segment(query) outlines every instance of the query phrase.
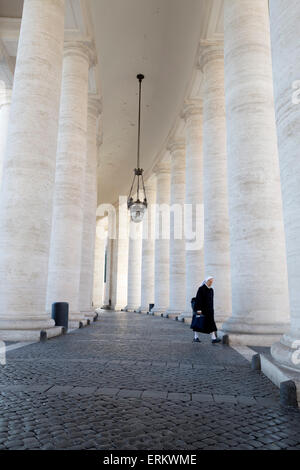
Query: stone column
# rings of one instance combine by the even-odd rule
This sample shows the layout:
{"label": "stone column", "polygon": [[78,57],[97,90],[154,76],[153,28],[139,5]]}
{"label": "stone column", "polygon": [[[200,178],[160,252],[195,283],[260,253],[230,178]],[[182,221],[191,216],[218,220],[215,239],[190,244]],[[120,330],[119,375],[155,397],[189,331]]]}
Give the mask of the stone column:
{"label": "stone column", "polygon": [[129,239],[128,233],[129,229],[128,222],[128,218],[127,199],[125,198],[124,202],[120,203],[116,211],[116,238],[112,240],[113,244],[112,251],[112,264],[111,293],[112,309],[116,311],[124,310],[127,304],[128,274],[128,261]]}
{"label": "stone column", "polygon": [[300,7],[299,2],[295,0],[270,0],[271,39],[273,56],[273,70],[279,153],[286,239],[290,305],[291,313],[291,324],[288,333],[281,338],[280,342],[273,344],[271,350],[273,357],[281,364],[300,371],[299,349],[300,341],[300,251],[300,161],[299,157],[300,139],[300,60],[299,29]]}
{"label": "stone column", "polygon": [[203,232],[204,228],[203,201],[203,154],[202,131],[202,101],[198,99],[186,101],[182,116],[185,120],[186,124],[186,181],[185,210],[186,266],[186,300],[185,311],[178,319],[192,318],[191,298],[195,297],[198,289],[204,278]]}
{"label": "stone column", "polygon": [[125,309],[127,311],[137,311],[140,305],[141,299],[141,274],[142,252],[142,236],[143,232],[142,230],[143,226],[142,223],[135,223],[130,220],[129,225],[129,239],[128,262],[128,277],[127,300],[127,305]]}
{"label": "stone column", "polygon": [[211,42],[207,41],[202,43],[199,62],[204,77],[203,96],[203,190],[204,212],[204,262],[205,276],[210,275],[214,277],[214,298],[215,318],[217,322],[223,322],[231,316],[231,287],[230,254],[228,201],[227,174],[226,127],[224,76],[224,46],[222,42]]}
{"label": "stone column", "polygon": [[105,256],[105,252],[107,244],[107,230],[105,230],[104,225],[105,220],[99,219],[96,226],[95,254],[94,269],[93,295],[93,304],[94,308],[101,308],[103,304],[104,296],[104,278]]}
{"label": "stone column", "polygon": [[223,325],[223,330],[231,334],[231,338],[249,345],[269,345],[287,329],[289,320],[289,310],[285,248],[275,119],[273,93],[268,4],[268,0],[225,0],[225,90],[226,98],[229,206],[231,246],[232,297],[233,316]]}
{"label": "stone column", "polygon": [[166,316],[176,318],[185,311],[186,296],[185,289],[185,249],[184,226],[185,181],[185,140],[175,140],[170,143],[168,149],[171,155],[171,178],[170,201],[171,206],[170,221],[170,251],[169,274],[169,307],[165,314]]}
{"label": "stone column", "polygon": [[84,196],[83,224],[81,260],[80,281],[80,297],[79,304],[81,312],[84,312],[85,316],[91,320],[95,315],[92,304],[93,288],[94,262],[95,250],[96,221],[97,199],[97,156],[98,152],[97,139],[97,123],[101,110],[101,101],[97,95],[89,95],[88,102],[87,140],[87,152],[85,173]]}
{"label": "stone column", "polygon": [[153,175],[146,183],[146,193],[148,202],[148,206],[143,223],[142,259],[141,288],[141,306],[139,311],[145,313],[149,311],[149,304],[154,304],[154,286],[155,254],[155,214],[156,192],[156,180]]}
{"label": "stone column", "polygon": [[159,315],[163,314],[167,309],[169,305],[169,249],[170,227],[170,214],[169,210],[170,200],[170,163],[163,161],[155,165],[154,172],[157,178],[156,219],[155,262],[155,305],[152,311],[154,314]]}
{"label": "stone column", "polygon": [[11,102],[11,98],[12,90],[7,88],[4,82],[0,82],[0,187],[2,180],[2,168],[3,170],[5,152],[7,139],[9,116]]}
{"label": "stone column", "polygon": [[48,336],[56,333],[57,329],[50,330],[55,323],[45,311],[45,306],[54,181],[62,65],[64,28],[64,0],[26,0],[24,4],[14,81],[14,85],[8,130],[2,189],[0,199],[0,336],[1,340],[32,340],[39,339],[41,330],[47,330]]}
{"label": "stone column", "polygon": [[47,304],[48,311],[53,302],[69,302],[69,322],[71,327],[78,327],[88,323],[80,311],[79,302],[82,232],[83,228],[84,185],[87,145],[88,76],[89,66],[92,60],[92,51],[88,44],[81,42],[69,42],[65,44],[59,127],[54,202],[52,225],[51,247],[49,265]]}

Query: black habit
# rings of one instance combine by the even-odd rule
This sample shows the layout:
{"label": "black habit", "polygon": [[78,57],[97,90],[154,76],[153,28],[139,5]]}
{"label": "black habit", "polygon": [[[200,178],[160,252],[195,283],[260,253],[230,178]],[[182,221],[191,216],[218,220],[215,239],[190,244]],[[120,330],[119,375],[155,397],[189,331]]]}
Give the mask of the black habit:
{"label": "black habit", "polygon": [[200,310],[205,317],[204,325],[205,329],[203,332],[208,334],[217,331],[217,327],[214,320],[214,293],[213,288],[208,288],[204,283],[198,290],[195,303],[194,310],[196,312]]}

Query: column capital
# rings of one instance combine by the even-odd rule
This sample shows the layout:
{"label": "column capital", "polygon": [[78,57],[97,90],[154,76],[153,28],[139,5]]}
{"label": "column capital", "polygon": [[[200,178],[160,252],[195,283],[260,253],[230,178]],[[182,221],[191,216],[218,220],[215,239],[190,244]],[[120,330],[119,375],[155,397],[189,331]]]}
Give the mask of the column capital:
{"label": "column capital", "polygon": [[93,117],[98,118],[98,117],[102,112],[102,100],[100,96],[96,94],[89,93],[88,98],[88,113],[92,115]]}
{"label": "column capital", "polygon": [[90,67],[97,65],[97,59],[95,46],[93,42],[89,41],[64,41],[64,57],[72,56],[76,55],[87,60]]}
{"label": "column capital", "polygon": [[203,108],[203,103],[202,99],[198,98],[193,99],[185,100],[181,116],[185,121],[186,122],[191,118],[196,118],[200,116],[202,116]]}
{"label": "column capital", "polygon": [[183,139],[179,139],[179,138],[177,139],[173,139],[168,143],[167,150],[169,150],[172,156],[173,157],[177,152],[184,153],[185,151],[185,140]]}
{"label": "column capital", "polygon": [[157,163],[156,163],[153,169],[153,173],[157,176],[161,175],[162,174],[170,174],[170,164],[169,162],[161,161]]}
{"label": "column capital", "polygon": [[204,72],[206,66],[210,61],[217,60],[224,60],[224,42],[221,40],[202,40],[199,44],[197,65],[199,69]]}

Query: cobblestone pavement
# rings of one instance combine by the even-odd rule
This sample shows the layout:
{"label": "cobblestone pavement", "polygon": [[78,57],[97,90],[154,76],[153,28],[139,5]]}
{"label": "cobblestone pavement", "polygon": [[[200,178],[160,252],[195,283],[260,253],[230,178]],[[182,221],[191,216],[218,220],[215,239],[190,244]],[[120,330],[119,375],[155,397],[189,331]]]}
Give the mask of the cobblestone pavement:
{"label": "cobblestone pavement", "polygon": [[228,346],[218,344],[212,345],[208,336],[202,335],[200,344],[192,343],[192,333],[188,326],[171,320],[132,313],[103,312],[98,322],[90,326],[44,343],[38,343],[7,352],[7,366],[0,366],[0,449],[79,449],[128,450],[267,449],[300,449],[300,411],[280,407],[278,389],[260,372],[252,371],[249,362]]}

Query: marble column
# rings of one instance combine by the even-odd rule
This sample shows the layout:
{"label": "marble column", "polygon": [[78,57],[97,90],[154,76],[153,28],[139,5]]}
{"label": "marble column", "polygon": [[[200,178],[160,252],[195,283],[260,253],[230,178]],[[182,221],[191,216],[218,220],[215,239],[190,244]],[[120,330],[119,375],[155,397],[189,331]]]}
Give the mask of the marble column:
{"label": "marble column", "polygon": [[224,26],[225,68],[225,89],[226,103],[229,205],[231,252],[232,296],[232,316],[223,326],[223,330],[229,333],[232,339],[250,345],[270,345],[287,329],[289,320],[289,310],[286,257],[276,131],[273,92],[268,4],[268,0],[225,0]]}
{"label": "marble column", "polygon": [[112,267],[111,290],[111,306],[113,310],[118,311],[124,310],[127,304],[128,276],[128,261],[129,239],[129,221],[127,205],[127,200],[125,197],[125,201],[119,205],[116,211],[116,238],[112,240]]}
{"label": "marble column", "polygon": [[80,312],[79,299],[82,237],[83,225],[84,189],[87,146],[88,75],[89,67],[93,59],[93,51],[89,44],[81,42],[65,42],[59,126],[55,187],[49,267],[47,301],[47,309],[49,310],[53,302],[69,302],[69,323],[71,327],[78,327],[87,323],[84,314]]}
{"label": "marble column", "polygon": [[104,296],[104,278],[105,258],[105,254],[107,243],[107,230],[105,230],[104,225],[105,220],[99,219],[96,226],[95,254],[94,268],[93,297],[93,304],[94,308],[101,308],[103,304]]}
{"label": "marble column", "polygon": [[2,168],[3,170],[5,152],[7,139],[8,126],[11,101],[12,90],[6,87],[5,83],[0,81],[0,187],[2,180]]}
{"label": "marble column", "polygon": [[203,132],[202,128],[203,124],[202,119],[202,101],[198,99],[186,101],[182,115],[186,123],[185,134],[186,132],[186,180],[185,211],[186,265],[186,297],[185,310],[179,318],[192,318],[191,299],[196,296],[197,291],[204,278],[203,232],[204,228],[203,197],[203,145],[202,138]]}
{"label": "marble column", "polygon": [[300,371],[300,356],[299,352],[300,340],[300,250],[300,162],[299,154],[300,144],[300,56],[299,33],[300,6],[297,0],[270,0],[270,9],[271,39],[273,58],[273,70],[276,114],[277,120],[278,140],[285,227],[288,271],[291,323],[289,331],[282,337],[280,341],[272,345],[271,351],[274,358],[282,365]]}
{"label": "marble column", "polygon": [[153,170],[156,175],[157,182],[156,211],[156,218],[155,263],[155,294],[154,307],[152,311],[154,314],[159,315],[163,314],[167,309],[169,305],[169,254],[170,222],[170,213],[169,209],[170,203],[170,162],[166,161],[161,161],[155,166]]}
{"label": "marble column", "polygon": [[154,304],[154,282],[155,274],[154,276],[155,264],[155,214],[156,192],[156,178],[153,176],[145,183],[148,206],[143,223],[142,259],[141,286],[141,306],[139,311],[145,313],[149,311],[149,304]]}
{"label": "marble column", "polygon": [[171,177],[170,200],[171,207],[170,218],[170,248],[169,275],[169,307],[165,314],[167,317],[177,317],[185,311],[186,296],[185,289],[185,248],[184,225],[185,184],[185,141],[179,139],[171,141],[168,147],[171,155]]}
{"label": "marble column", "polygon": [[101,110],[101,101],[97,95],[90,94],[88,100],[87,140],[87,149],[85,175],[84,194],[83,224],[81,260],[80,281],[80,297],[79,301],[80,311],[84,312],[85,316],[91,320],[94,318],[95,314],[92,304],[93,290],[94,261],[95,249],[96,223],[97,197],[97,167],[98,163],[97,158],[98,151],[97,138],[97,128],[98,120]]}
{"label": "marble column", "polygon": [[130,220],[129,225],[129,239],[128,262],[128,277],[127,300],[126,311],[138,311],[141,301],[141,279],[142,247],[143,223],[135,223]]}
{"label": "marble column", "polygon": [[47,336],[55,334],[54,322],[45,311],[45,307],[53,196],[61,79],[64,30],[64,0],[25,0],[24,5],[15,71],[12,101],[9,120],[2,189],[0,199],[0,339],[5,340],[32,340],[39,339],[41,330],[47,330]]}
{"label": "marble column", "polygon": [[232,310],[231,301],[230,241],[229,228],[227,173],[226,130],[225,96],[224,83],[224,46],[222,42],[216,42],[204,41],[200,50],[199,64],[203,74],[203,191],[204,213],[204,262],[205,276],[214,276],[214,298],[215,318],[216,322],[223,322],[229,318]]}

